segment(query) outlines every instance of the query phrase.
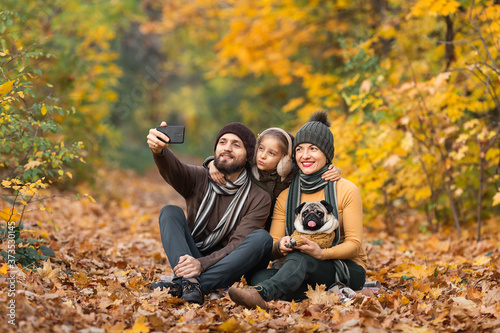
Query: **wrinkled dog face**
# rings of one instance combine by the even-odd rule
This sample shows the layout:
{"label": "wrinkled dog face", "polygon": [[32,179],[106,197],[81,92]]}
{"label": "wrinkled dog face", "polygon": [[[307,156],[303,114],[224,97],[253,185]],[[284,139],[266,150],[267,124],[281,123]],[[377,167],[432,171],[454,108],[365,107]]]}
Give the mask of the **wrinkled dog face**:
{"label": "wrinkled dog face", "polygon": [[297,215],[294,225],[298,231],[310,234],[330,232],[338,227],[338,222],[332,212],[333,208],[327,201],[324,200],[320,201],[303,203],[294,210]]}

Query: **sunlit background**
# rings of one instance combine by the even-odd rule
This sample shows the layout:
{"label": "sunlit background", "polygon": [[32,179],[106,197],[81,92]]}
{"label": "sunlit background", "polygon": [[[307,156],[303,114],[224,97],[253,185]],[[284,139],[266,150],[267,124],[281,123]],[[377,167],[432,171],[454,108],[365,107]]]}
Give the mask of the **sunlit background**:
{"label": "sunlit background", "polygon": [[[1,179],[26,173],[42,175],[44,166],[54,168],[47,178],[65,177],[66,186],[93,178],[97,169],[130,168],[142,173],[154,166],[145,138],[149,129],[164,120],[170,125],[186,125],[186,143],[173,148],[180,154],[202,158],[212,154],[216,132],[226,123],[237,121],[247,124],[256,134],[268,127],[279,126],[294,134],[315,110],[327,110],[332,123],[336,152],[334,162],[346,177],[361,188],[368,223],[383,223],[389,231],[407,214],[418,214],[417,223],[423,231],[438,231],[441,224],[451,226],[459,232],[462,226],[476,224],[498,215],[499,191],[499,131],[500,105],[499,64],[500,6],[497,1],[429,0],[318,1],[182,0],[100,0],[60,0],[48,1],[4,0],[2,4],[0,78],[3,141],[0,162]],[[39,121],[50,118],[61,129],[39,126],[10,119],[18,110],[25,110],[21,118]],[[36,146],[34,137],[49,138],[62,155],[51,155],[50,145]],[[72,144],[79,145],[79,152],[61,153],[61,142],[68,148]]]}

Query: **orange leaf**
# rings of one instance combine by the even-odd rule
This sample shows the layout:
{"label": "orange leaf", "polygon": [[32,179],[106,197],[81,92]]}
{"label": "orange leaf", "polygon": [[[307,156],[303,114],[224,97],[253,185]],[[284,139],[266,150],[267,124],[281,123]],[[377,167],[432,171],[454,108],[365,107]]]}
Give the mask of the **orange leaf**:
{"label": "orange leaf", "polygon": [[7,206],[6,206],[1,210],[0,211],[0,219],[6,221],[12,221],[16,222],[19,221],[20,217],[20,216],[15,208],[13,209]]}
{"label": "orange leaf", "polygon": [[239,323],[238,320],[233,317],[231,317],[218,327],[219,330],[227,332],[233,332],[237,331],[239,327]]}
{"label": "orange leaf", "polygon": [[1,269],[0,267],[0,275],[4,275],[8,272],[8,268],[9,268],[8,264],[4,264],[2,267]]}
{"label": "orange leaf", "polygon": [[149,331],[149,326],[148,319],[144,316],[140,315],[136,320],[133,327],[132,328],[125,331],[125,332],[130,333],[148,333]]}
{"label": "orange leaf", "polygon": [[88,278],[87,277],[84,273],[79,272],[75,274],[74,273],[75,284],[79,287],[84,287],[86,286],[88,282]]}

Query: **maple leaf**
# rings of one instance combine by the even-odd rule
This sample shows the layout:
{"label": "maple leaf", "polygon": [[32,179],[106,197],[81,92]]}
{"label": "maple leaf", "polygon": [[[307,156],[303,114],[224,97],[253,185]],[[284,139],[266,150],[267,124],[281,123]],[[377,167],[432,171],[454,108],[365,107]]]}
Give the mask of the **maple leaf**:
{"label": "maple leaf", "polygon": [[258,306],[257,306],[256,310],[259,315],[258,320],[260,321],[268,319],[272,319],[272,317],[267,311],[263,309]]}
{"label": "maple leaf", "polygon": [[499,308],[500,306],[500,290],[489,290],[484,297],[484,304],[489,306],[490,305],[498,304]]}
{"label": "maple leaf", "polygon": [[325,304],[329,301],[333,299],[337,298],[335,294],[333,298],[332,295],[328,295],[326,291],[326,286],[322,284],[320,285],[316,285],[316,287],[314,290],[309,284],[308,286],[308,290],[306,293],[306,295],[310,301],[311,304]]}
{"label": "maple leaf", "polygon": [[16,208],[12,209],[10,207],[6,206],[1,210],[0,211],[0,219],[4,220],[5,221],[12,221],[16,222],[20,219],[20,215],[17,211]]}
{"label": "maple leaf", "polygon": [[422,279],[427,277],[433,274],[434,273],[434,269],[433,267],[429,267],[417,265],[410,269],[410,275],[413,276],[418,279]]}
{"label": "maple leaf", "polygon": [[432,289],[431,289],[429,293],[432,298],[434,299],[438,299],[439,297],[442,293],[443,292],[439,289],[441,288],[434,288]]}
{"label": "maple leaf", "polygon": [[107,333],[121,333],[125,332],[125,327],[127,326],[121,322],[119,322],[112,326],[109,324],[105,324],[103,328],[105,329]]}
{"label": "maple leaf", "polygon": [[47,281],[50,280],[54,279],[59,275],[60,269],[53,270],[51,266],[50,260],[47,260],[44,264],[42,269],[40,271],[39,269],[40,276],[42,279]]}
{"label": "maple leaf", "polygon": [[0,267],[0,275],[4,275],[7,274],[9,268],[8,264],[4,264],[2,267],[1,269]]}
{"label": "maple leaf", "polygon": [[148,320],[145,316],[141,315],[136,319],[132,328],[130,329],[125,330],[126,333],[148,333],[149,331],[149,327]]}
{"label": "maple leaf", "polygon": [[218,325],[218,330],[226,332],[234,332],[238,331],[240,326],[239,322],[236,318],[232,317],[229,318],[229,319],[219,326]]}
{"label": "maple leaf", "polygon": [[43,164],[42,162],[38,161],[32,161],[28,162],[28,163],[24,165],[24,169],[27,170],[33,169]]}
{"label": "maple leaf", "polygon": [[76,285],[81,288],[86,286],[88,282],[88,278],[84,273],[80,272],[76,273],[73,277],[75,281],[75,283]]}
{"label": "maple leaf", "polygon": [[485,266],[489,264],[491,260],[491,258],[486,256],[482,256],[474,260],[474,266]]}
{"label": "maple leaf", "polygon": [[477,306],[475,302],[465,299],[467,298],[461,297],[452,297],[451,299],[453,300],[454,304],[462,308],[472,308]]}

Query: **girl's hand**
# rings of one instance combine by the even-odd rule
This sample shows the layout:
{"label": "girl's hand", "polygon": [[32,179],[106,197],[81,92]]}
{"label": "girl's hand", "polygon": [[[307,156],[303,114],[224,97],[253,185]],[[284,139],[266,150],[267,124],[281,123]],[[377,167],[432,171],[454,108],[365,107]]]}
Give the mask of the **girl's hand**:
{"label": "girl's hand", "polygon": [[305,253],[317,259],[322,260],[324,256],[324,252],[317,243],[314,242],[303,236],[300,236],[305,243],[306,244],[304,244],[300,246],[296,246],[295,249],[299,250],[303,253]]}
{"label": "girl's hand", "polygon": [[290,243],[290,236],[285,236],[281,238],[279,242],[279,251],[285,256],[292,251],[294,250],[291,248],[286,247],[285,244]]}
{"label": "girl's hand", "polygon": [[224,174],[219,171],[215,166],[213,161],[212,161],[208,164],[209,172],[210,176],[212,180],[218,184],[223,185],[227,182],[226,181],[224,177]]}
{"label": "girl's hand", "polygon": [[339,168],[333,165],[330,165],[327,171],[323,173],[322,178],[328,181],[336,181],[340,179],[341,177],[341,173]]}

